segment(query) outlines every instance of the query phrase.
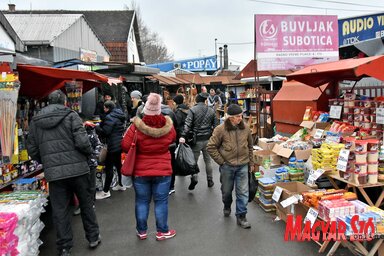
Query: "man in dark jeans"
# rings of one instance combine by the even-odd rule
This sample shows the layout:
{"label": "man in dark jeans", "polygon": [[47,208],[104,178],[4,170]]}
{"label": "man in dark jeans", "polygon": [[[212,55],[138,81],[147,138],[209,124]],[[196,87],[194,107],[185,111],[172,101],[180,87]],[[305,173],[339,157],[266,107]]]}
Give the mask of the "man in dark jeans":
{"label": "man in dark jeans", "polygon": [[90,170],[87,161],[87,157],[93,152],[81,119],[78,114],[70,109],[64,106],[66,98],[64,93],[58,90],[51,93],[48,97],[49,105],[41,110],[41,112],[34,117],[31,122],[27,144],[28,152],[32,159],[37,161],[43,164],[45,177],[49,184],[49,189],[50,201],[52,209],[53,221],[56,228],[57,238],[56,242],[59,255],[69,255],[73,246],[73,236],[71,226],[71,217],[72,215],[70,203],[74,193],[76,194],[79,200],[83,225],[90,248],[96,248],[100,242],[99,228],[93,206],[93,202],[88,191],[91,185],[90,176]]}
{"label": "man in dark jeans", "polygon": [[[191,146],[196,162],[197,162],[201,151],[203,154],[203,158],[205,163],[206,169],[206,173],[207,183],[208,187],[214,187],[213,176],[211,163],[211,159],[206,149],[206,146],[214,128],[219,124],[218,120],[216,117],[215,112],[212,108],[207,106],[206,102],[208,97],[208,93],[201,93],[196,96],[196,105],[190,109],[186,118],[184,128],[178,143],[185,143],[187,135],[194,132],[196,139],[195,144]],[[193,191],[198,182],[198,175],[194,174],[191,178],[191,182],[188,189]]]}

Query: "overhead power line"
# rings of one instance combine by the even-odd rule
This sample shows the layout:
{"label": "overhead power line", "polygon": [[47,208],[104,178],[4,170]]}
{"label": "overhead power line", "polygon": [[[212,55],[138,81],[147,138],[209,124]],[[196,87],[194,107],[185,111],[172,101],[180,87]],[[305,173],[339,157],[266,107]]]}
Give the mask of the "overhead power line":
{"label": "overhead power line", "polygon": [[384,8],[384,6],[372,5],[368,5],[356,3],[350,3],[338,1],[326,0],[313,0],[311,1],[322,2],[327,2],[331,3],[342,4],[352,6],[360,6],[376,8]]}
{"label": "overhead power line", "polygon": [[346,11],[359,12],[363,12],[361,11],[368,12],[373,12],[378,10],[366,10],[358,9],[360,10],[348,9],[337,8],[327,7],[326,8],[324,7],[313,6],[301,5],[294,4],[282,3],[272,2],[260,0],[249,0],[255,2],[271,4],[276,5],[280,5],[287,6],[304,8],[315,9],[334,10]]}

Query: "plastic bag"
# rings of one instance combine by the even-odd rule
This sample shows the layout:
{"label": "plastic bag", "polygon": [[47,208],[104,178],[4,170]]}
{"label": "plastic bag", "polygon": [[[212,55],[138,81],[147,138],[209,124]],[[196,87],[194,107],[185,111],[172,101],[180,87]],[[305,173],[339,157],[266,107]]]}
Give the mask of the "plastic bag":
{"label": "plastic bag", "polygon": [[190,146],[185,143],[180,143],[177,148],[175,152],[176,152],[176,166],[175,175],[182,176],[192,175],[198,173],[199,171],[198,166],[195,160],[193,152]]}
{"label": "plastic bag", "polygon": [[248,172],[249,191],[249,195],[248,202],[252,202],[255,197],[257,191],[258,185],[258,181],[257,181],[255,176],[254,173]]}

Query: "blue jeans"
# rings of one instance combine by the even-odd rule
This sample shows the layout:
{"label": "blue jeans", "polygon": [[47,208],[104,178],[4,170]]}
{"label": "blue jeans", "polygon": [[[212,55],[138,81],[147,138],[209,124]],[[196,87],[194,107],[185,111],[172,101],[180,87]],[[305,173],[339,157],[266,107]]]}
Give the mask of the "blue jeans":
{"label": "blue jeans", "polygon": [[136,228],[138,232],[146,232],[148,228],[147,223],[152,195],[154,200],[155,208],[156,227],[158,232],[168,232],[168,204],[169,188],[171,180],[171,176],[155,176],[153,177],[134,177],[133,182],[134,187],[135,191],[135,207],[136,223]]}
{"label": "blue jeans", "polygon": [[248,175],[248,164],[239,166],[231,166],[227,164],[220,165],[220,178],[222,195],[222,199],[225,208],[230,208],[232,203],[232,192],[235,184],[236,200],[236,216],[243,215],[247,214],[247,207],[249,194]]}
{"label": "blue jeans", "polygon": [[[208,143],[208,140],[203,140],[205,141],[197,141],[195,145],[191,147],[196,161],[197,163],[201,152],[203,153],[203,157],[206,169],[206,176],[207,180],[212,180],[213,178],[213,174],[210,155],[209,154],[207,151],[206,147]],[[191,176],[197,181],[198,174]]]}

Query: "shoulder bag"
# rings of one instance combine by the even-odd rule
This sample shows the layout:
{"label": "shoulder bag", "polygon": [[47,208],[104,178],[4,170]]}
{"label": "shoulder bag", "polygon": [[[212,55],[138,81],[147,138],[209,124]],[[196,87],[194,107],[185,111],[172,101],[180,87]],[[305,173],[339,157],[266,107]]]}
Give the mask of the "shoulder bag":
{"label": "shoulder bag", "polygon": [[133,176],[134,170],[135,161],[136,157],[136,146],[137,136],[137,132],[136,128],[135,128],[133,140],[130,146],[129,150],[126,154],[125,159],[122,165],[121,172],[122,175],[127,176]]}

